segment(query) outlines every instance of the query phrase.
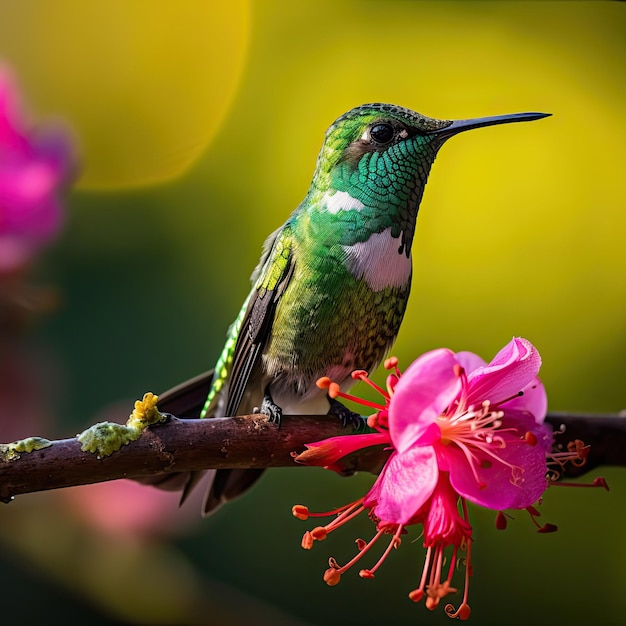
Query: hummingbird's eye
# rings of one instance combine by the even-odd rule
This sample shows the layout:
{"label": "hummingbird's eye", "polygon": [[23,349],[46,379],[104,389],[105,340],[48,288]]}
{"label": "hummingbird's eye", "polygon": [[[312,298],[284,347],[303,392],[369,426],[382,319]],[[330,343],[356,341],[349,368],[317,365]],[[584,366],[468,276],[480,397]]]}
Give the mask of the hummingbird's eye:
{"label": "hummingbird's eye", "polygon": [[378,143],[381,144],[386,144],[390,142],[393,138],[395,133],[393,128],[390,124],[384,123],[380,123],[373,126],[370,131],[370,137]]}

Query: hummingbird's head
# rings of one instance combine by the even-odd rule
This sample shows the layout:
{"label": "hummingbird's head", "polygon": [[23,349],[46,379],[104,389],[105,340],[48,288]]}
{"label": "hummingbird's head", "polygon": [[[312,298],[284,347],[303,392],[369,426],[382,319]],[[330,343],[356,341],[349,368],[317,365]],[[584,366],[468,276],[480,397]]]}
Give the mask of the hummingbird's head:
{"label": "hummingbird's head", "polygon": [[349,111],[340,117],[328,128],[317,166],[323,170],[319,173],[331,172],[338,167],[344,175],[358,168],[363,159],[368,162],[373,154],[388,160],[391,169],[395,163],[399,166],[405,162],[428,159],[433,151],[432,143],[441,146],[442,141],[438,141],[437,132],[451,125],[452,121],[429,118],[408,109],[393,105],[376,103],[359,106]]}
{"label": "hummingbird's head", "polygon": [[363,218],[365,207],[377,229],[391,227],[395,237],[402,233],[402,247],[408,256],[418,209],[429,172],[438,150],[448,138],[463,131],[490,125],[538,119],[547,115],[542,113],[524,113],[455,121],[430,118],[408,109],[396,105],[376,103],[359,106],[342,115],[328,128],[318,160],[312,187],[326,199],[326,206],[333,213],[345,210],[359,210]]}

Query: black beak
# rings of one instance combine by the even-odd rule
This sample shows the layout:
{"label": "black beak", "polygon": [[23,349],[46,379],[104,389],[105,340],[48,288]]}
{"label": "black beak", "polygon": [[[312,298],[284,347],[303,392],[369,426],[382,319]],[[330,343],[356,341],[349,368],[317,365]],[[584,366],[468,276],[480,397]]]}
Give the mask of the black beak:
{"label": "black beak", "polygon": [[530,112],[519,113],[478,118],[465,120],[455,120],[447,127],[431,132],[444,140],[458,133],[468,130],[494,125],[537,120],[552,115],[548,113]]}

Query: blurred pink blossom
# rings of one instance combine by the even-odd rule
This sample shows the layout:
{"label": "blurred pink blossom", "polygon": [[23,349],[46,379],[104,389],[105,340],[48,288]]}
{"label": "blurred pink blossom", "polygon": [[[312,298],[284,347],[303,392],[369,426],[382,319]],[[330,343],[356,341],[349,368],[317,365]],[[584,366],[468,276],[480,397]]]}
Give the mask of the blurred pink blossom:
{"label": "blurred pink blossom", "polygon": [[76,516],[92,528],[109,535],[128,537],[140,540],[168,537],[181,533],[198,523],[199,518],[196,514],[196,508],[189,507],[179,508],[180,494],[164,491],[129,480],[114,481],[75,487],[66,490],[63,495]]}
{"label": "blurred pink blossom", "polygon": [[10,272],[20,268],[28,262],[37,251],[57,235],[63,223],[63,213],[60,193],[69,183],[74,172],[74,150],[68,131],[57,124],[48,123],[37,128],[29,123],[20,99],[16,83],[12,73],[7,67],[0,64],[0,272]]}

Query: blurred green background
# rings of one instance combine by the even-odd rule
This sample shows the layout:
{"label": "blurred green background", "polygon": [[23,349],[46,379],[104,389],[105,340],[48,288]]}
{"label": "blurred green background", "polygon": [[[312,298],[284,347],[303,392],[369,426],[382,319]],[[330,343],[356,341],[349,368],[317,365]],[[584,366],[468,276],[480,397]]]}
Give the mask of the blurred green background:
{"label": "blurred green background", "polygon": [[[424,351],[441,346],[477,352],[488,359],[515,334],[528,338],[539,348],[551,410],[614,412],[625,407],[626,298],[625,211],[626,5],[618,2],[581,2],[237,1],[213,2],[28,0],[0,3],[0,57],[13,67],[36,117],[55,114],[72,125],[82,154],[83,172],[69,198],[67,224],[61,239],[39,261],[35,281],[58,289],[60,306],[2,352],[14,383],[3,385],[3,440],[34,434],[68,438],[100,418],[123,421],[144,391],[159,392],[214,365],[227,330],[249,288],[248,278],[266,236],[281,224],[306,193],[325,128],[344,111],[368,101],[392,102],[444,119],[538,110],[554,113],[548,120],[474,131],[455,138],[442,149],[427,185],[414,244],[414,285],[405,321],[394,351],[405,366]],[[199,519],[197,501],[179,510],[175,496],[123,482],[24,496],[0,511],[0,588],[4,619],[83,619],[94,623],[303,624],[448,623],[442,609],[432,614],[406,597],[418,583],[424,554],[419,542],[406,541],[371,582],[353,572],[332,589],[323,584],[322,573],[331,554],[341,562],[354,552],[353,538],[371,534],[369,522],[354,523],[306,553],[298,545],[309,524],[291,518],[290,505],[301,502],[321,511],[359,497],[372,482],[371,475],[342,479],[324,470],[296,468],[270,471],[253,491],[207,520]],[[542,505],[543,520],[559,524],[559,533],[538,536],[525,514],[497,533],[490,512],[470,509],[476,537],[470,599],[475,624],[623,623],[625,477],[622,470],[605,470],[612,491],[550,489]]]}

